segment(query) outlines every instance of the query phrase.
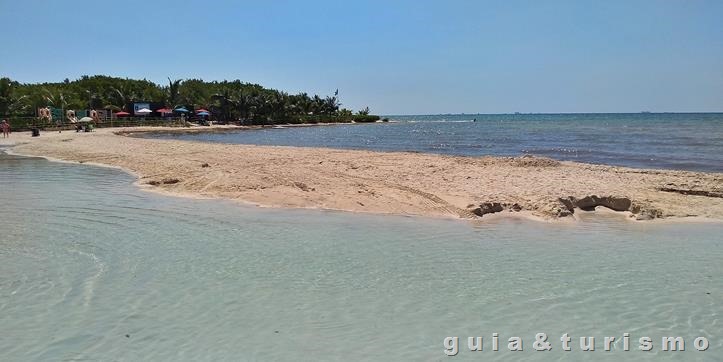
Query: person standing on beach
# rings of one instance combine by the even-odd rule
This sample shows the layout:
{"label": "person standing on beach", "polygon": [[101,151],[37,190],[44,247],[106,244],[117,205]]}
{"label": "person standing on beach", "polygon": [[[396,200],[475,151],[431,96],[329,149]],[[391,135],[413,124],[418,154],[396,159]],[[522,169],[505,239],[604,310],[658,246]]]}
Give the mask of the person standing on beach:
{"label": "person standing on beach", "polygon": [[3,134],[3,138],[8,138],[10,133],[10,126],[7,121],[8,120],[3,120],[1,124],[0,122],[0,127],[2,130]]}

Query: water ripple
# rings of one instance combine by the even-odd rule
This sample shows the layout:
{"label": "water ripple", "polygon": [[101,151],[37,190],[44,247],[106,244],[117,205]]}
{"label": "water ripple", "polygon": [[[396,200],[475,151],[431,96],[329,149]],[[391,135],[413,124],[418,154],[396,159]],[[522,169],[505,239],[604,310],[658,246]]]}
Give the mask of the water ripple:
{"label": "water ripple", "polygon": [[[687,337],[708,336],[712,348],[720,349],[723,279],[723,231],[719,224],[636,224],[605,215],[582,214],[583,222],[573,225],[555,225],[514,220],[476,225],[457,221],[294,210],[257,209],[219,201],[178,199],[142,192],[132,187],[133,178],[116,170],[49,163],[45,160],[0,157],[0,180],[14,192],[6,195],[0,213],[4,228],[0,245],[0,323],[9,333],[0,338],[4,360],[153,360],[240,359],[279,360],[313,359],[442,360],[441,340],[448,335],[471,336],[492,334],[532,336],[541,331],[553,335],[650,335],[654,337],[673,333]],[[515,360],[572,358],[590,359],[589,355],[500,354],[484,358]],[[669,357],[662,353],[640,354],[631,352],[613,358],[637,360]],[[460,354],[459,358],[479,358],[473,354]]]}

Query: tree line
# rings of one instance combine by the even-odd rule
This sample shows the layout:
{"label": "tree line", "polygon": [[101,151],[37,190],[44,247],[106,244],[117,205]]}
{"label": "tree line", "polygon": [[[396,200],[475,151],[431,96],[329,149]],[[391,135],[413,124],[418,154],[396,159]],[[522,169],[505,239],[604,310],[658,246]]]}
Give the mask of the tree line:
{"label": "tree line", "polygon": [[6,78],[0,78],[0,116],[30,117],[37,116],[37,108],[48,107],[67,110],[104,109],[115,111],[132,111],[132,103],[139,102],[162,104],[167,108],[208,109],[216,122],[254,124],[334,122],[367,122],[379,120],[378,116],[369,115],[368,107],[357,112],[341,107],[337,92],[331,96],[309,95],[305,93],[293,94],[238,80],[230,81],[206,81],[199,79],[169,79],[167,84],[160,85],[151,81],[97,75],[81,77],[75,80],[66,79],[62,82],[46,83],[22,83]]}

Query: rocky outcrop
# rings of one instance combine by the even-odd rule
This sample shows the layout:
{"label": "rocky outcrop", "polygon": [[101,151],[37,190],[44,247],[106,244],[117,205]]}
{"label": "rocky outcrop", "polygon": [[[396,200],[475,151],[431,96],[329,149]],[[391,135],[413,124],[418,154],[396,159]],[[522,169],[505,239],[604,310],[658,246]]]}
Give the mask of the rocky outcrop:
{"label": "rocky outcrop", "polygon": [[[601,206],[608,208],[615,211],[628,211],[632,213],[631,217],[637,220],[648,220],[665,217],[664,213],[661,210],[644,203],[635,203],[630,198],[622,196],[603,196],[592,195],[579,198],[571,196],[557,199],[559,203],[552,202],[548,204],[538,205],[526,205],[525,209],[558,218],[568,217],[574,214],[576,209],[588,211],[593,211],[596,207]],[[507,211],[514,212],[523,210],[523,207],[517,203],[488,202],[484,202],[478,205],[474,204],[468,205],[468,210],[473,214],[480,217],[489,214]]]}
{"label": "rocky outcrop", "polygon": [[587,211],[593,211],[596,207],[601,206],[617,211],[630,211],[633,202],[627,197],[609,196],[600,197],[596,195],[592,195],[581,198],[570,196],[566,198],[560,198],[559,200],[563,207],[558,215],[559,216],[568,216],[573,214],[575,208]]}
{"label": "rocky outcrop", "polygon": [[479,216],[483,216],[487,214],[499,212],[503,211],[504,209],[500,203],[494,202],[495,203],[489,202],[485,202],[487,203],[483,203],[478,207],[474,208],[471,210],[474,214]]}
{"label": "rocky outcrop", "polygon": [[656,208],[651,207],[646,205],[632,204],[630,211],[633,213],[636,220],[650,220],[658,218],[662,218],[664,216],[662,211]]}
{"label": "rocky outcrop", "polygon": [[626,197],[617,197],[613,196],[599,197],[595,195],[587,196],[581,199],[571,198],[571,202],[577,207],[583,210],[588,211],[594,210],[598,206],[606,207],[615,211],[628,211],[632,204],[631,200]]}
{"label": "rocky outcrop", "polygon": [[501,212],[505,210],[514,211],[521,211],[522,207],[516,203],[512,204],[495,202],[485,202],[476,207],[471,207],[471,212],[476,215],[481,217],[487,214]]}
{"label": "rocky outcrop", "polygon": [[[596,195],[592,195],[579,198],[571,196],[564,198],[558,198],[559,204],[550,204],[543,212],[556,217],[566,217],[574,214],[576,208],[587,211],[591,211],[600,206],[606,207],[615,211],[631,211],[633,203],[628,197],[608,196],[600,197]],[[470,205],[469,210],[474,214],[481,217],[487,214],[502,212],[506,210],[511,211],[520,211],[524,208],[517,203],[485,202],[478,206]],[[646,213],[654,217],[659,217],[657,213],[646,210]],[[642,212],[642,208],[637,209]]]}
{"label": "rocky outcrop", "polygon": [[159,181],[157,180],[152,180],[147,182],[148,185],[152,185],[155,186],[163,184],[175,184],[180,182],[180,180],[176,178],[166,178]]}
{"label": "rocky outcrop", "polygon": [[558,217],[563,217],[573,215],[576,208],[587,211],[591,211],[600,205],[615,211],[630,211],[636,220],[649,220],[665,216],[662,211],[644,204],[634,203],[629,197],[613,196],[608,196],[600,197],[596,195],[592,195],[581,198],[571,197],[559,198],[560,207],[554,208],[551,214]]}

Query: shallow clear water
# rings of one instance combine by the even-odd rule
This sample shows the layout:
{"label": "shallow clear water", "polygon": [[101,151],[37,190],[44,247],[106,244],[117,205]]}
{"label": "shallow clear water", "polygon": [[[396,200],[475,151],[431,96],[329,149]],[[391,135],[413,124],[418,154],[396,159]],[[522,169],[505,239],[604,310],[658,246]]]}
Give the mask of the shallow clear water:
{"label": "shallow clear water", "polygon": [[[460,221],[299,210],[260,209],[216,200],[193,200],[160,196],[135,189],[132,177],[117,170],[0,155],[0,179],[2,183],[0,250],[0,359],[4,361],[89,360],[444,360],[443,338],[459,335],[461,345],[457,360],[627,360],[656,359],[719,360],[723,350],[723,224],[669,224],[624,222],[620,217],[587,215],[585,223],[553,224],[511,220],[479,224]],[[631,332],[631,350],[602,351],[603,336],[620,336]],[[662,335],[684,336],[686,352],[662,352],[659,343]],[[534,352],[531,347],[536,332],[546,332],[554,343],[552,352]],[[598,336],[596,352],[579,352],[578,336]],[[467,336],[485,336],[484,352],[468,352]],[[506,339],[512,336],[524,337],[523,352],[508,352]],[[573,336],[573,352],[561,352],[558,338],[565,332]],[[691,342],[700,335],[711,341],[708,352],[697,352]],[[642,336],[653,337],[653,352],[639,352],[637,340]],[[501,350],[493,353],[489,344],[493,332],[501,333]]]}
{"label": "shallow clear water", "polygon": [[277,129],[218,133],[145,135],[155,137],[227,143],[325,147],[390,151],[412,151],[474,156],[487,155],[499,155],[510,156],[530,154],[565,160],[643,168],[657,168],[717,172],[723,172],[723,113],[673,114],[640,114],[552,114],[389,116],[396,123]]}

